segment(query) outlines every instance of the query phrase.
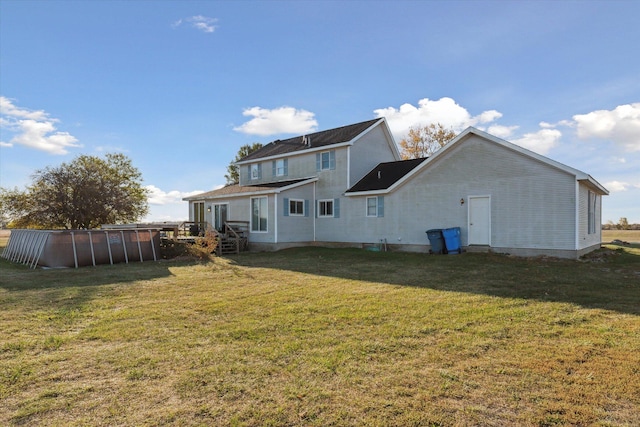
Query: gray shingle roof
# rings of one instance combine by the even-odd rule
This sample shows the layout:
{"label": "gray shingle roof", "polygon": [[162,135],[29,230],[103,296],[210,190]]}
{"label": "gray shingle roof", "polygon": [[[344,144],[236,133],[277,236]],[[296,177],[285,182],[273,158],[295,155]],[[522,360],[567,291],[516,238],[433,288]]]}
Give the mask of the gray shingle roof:
{"label": "gray shingle roof", "polygon": [[184,198],[182,200],[197,200],[215,197],[257,192],[273,189],[282,188],[309,180],[309,178],[302,178],[293,180],[274,182],[250,185],[242,186],[235,184],[228,185],[218,189],[203,193],[198,194]]}
{"label": "gray shingle roof", "polygon": [[346,192],[348,193],[381,190],[386,190],[427,159],[425,158],[414,159],[390,162],[380,163],[359,181]]}
{"label": "gray shingle roof", "polygon": [[291,138],[283,140],[276,140],[264,146],[260,149],[241,159],[240,162],[274,156],[282,155],[299,151],[350,141],[356,137],[381,119],[375,119],[354,124]]}

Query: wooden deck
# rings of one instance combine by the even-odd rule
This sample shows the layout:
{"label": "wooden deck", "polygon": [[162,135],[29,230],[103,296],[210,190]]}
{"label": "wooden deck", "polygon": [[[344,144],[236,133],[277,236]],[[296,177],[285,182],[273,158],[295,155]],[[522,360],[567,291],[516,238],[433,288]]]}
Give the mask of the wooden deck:
{"label": "wooden deck", "polygon": [[216,231],[218,242],[216,249],[216,254],[219,255],[235,253],[238,254],[242,251],[247,251],[248,247],[249,221],[228,221],[224,223],[224,231],[220,232]]}

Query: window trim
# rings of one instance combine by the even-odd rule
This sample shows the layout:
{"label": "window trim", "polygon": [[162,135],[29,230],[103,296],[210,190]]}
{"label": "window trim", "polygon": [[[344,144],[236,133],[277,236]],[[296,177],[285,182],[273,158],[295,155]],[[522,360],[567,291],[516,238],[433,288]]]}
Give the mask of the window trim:
{"label": "window trim", "polygon": [[[370,197],[366,197],[366,205],[365,203],[366,217],[374,218],[372,217],[378,217],[379,205],[379,200],[377,196],[368,196]],[[370,214],[369,209],[369,200],[371,199],[375,199],[375,214]]]}
{"label": "window trim", "polygon": [[[335,149],[329,150],[316,153],[316,171],[319,172],[327,171],[336,169],[336,153]],[[326,167],[324,167],[324,163],[323,158],[326,154],[327,160]]]}
{"label": "window trim", "polygon": [[[319,199],[317,205],[318,213],[317,217],[320,218],[333,218],[335,214],[335,212],[334,199]],[[331,208],[331,215],[323,214],[322,213],[321,206],[324,202],[324,204],[329,204],[330,202]],[[327,209],[325,206],[325,213]]]}
{"label": "window trim", "polygon": [[[289,216],[305,216],[305,203],[304,199],[290,199],[288,200],[289,206]],[[291,208],[292,207],[292,203],[297,203],[301,204],[302,209],[302,213],[294,213]]]}
{"label": "window trim", "polygon": [[230,203],[227,202],[223,203],[213,203],[211,207],[212,207],[212,222],[213,227],[219,231],[223,230],[224,228],[224,221],[221,220],[220,228],[217,228],[217,217],[218,215],[222,216],[221,214],[222,206],[226,206],[226,214],[227,220],[229,217],[229,204]]}
{"label": "window trim", "polygon": [[[268,196],[257,196],[255,197],[251,197],[250,210],[250,233],[269,233],[268,204]],[[266,199],[265,225],[265,229],[263,230],[260,229],[260,218],[262,213],[261,209],[258,214],[258,228],[254,230],[254,200],[259,200],[262,199]]]}
{"label": "window trim", "polygon": [[276,159],[278,160],[274,160],[275,164],[275,176],[285,176],[287,175],[286,170],[287,172],[287,159]]}
{"label": "window trim", "polygon": [[[320,153],[320,170],[330,170],[331,161],[330,160],[330,151],[325,151]],[[325,165],[325,154],[327,159],[326,162],[326,168]]]}
{"label": "window trim", "polygon": [[261,179],[261,164],[259,163],[253,163],[249,165],[249,172],[250,170],[249,176],[250,180],[254,181],[257,180]]}

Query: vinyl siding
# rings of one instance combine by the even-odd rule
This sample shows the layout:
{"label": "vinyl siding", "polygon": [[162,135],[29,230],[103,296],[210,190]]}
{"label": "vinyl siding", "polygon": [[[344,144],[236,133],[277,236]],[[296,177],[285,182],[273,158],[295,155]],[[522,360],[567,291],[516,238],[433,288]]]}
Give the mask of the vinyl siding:
{"label": "vinyl siding", "polygon": [[349,186],[353,185],[370,171],[379,163],[399,160],[389,144],[395,144],[388,140],[382,126],[378,126],[356,141],[351,148],[351,156],[350,179]]}
{"label": "vinyl siding", "polygon": [[[468,195],[491,195],[491,243],[495,247],[575,249],[575,178],[567,173],[473,135],[469,139],[447,153],[394,192],[385,196],[385,218],[366,218],[364,208],[366,197],[352,197],[344,204],[343,212],[349,212],[344,225],[350,231],[346,237],[347,241],[377,242],[384,237],[390,243],[415,244],[428,244],[426,229],[460,227],[462,244],[467,245]],[[461,197],[465,200],[465,204],[460,204]]]}
{"label": "vinyl siding", "polygon": [[[313,241],[314,202],[313,197],[313,184],[309,184],[283,192],[278,195],[278,207],[275,209],[278,217],[278,242],[309,242]],[[284,216],[284,202],[291,199],[307,200],[308,211],[305,216]]]}
{"label": "vinyl siding", "polygon": [[579,195],[578,214],[579,219],[578,234],[578,249],[582,249],[601,243],[601,222],[601,210],[602,196],[597,194],[597,201],[595,213],[596,230],[594,234],[588,234],[588,198],[589,188],[583,184],[579,184],[578,191]]}

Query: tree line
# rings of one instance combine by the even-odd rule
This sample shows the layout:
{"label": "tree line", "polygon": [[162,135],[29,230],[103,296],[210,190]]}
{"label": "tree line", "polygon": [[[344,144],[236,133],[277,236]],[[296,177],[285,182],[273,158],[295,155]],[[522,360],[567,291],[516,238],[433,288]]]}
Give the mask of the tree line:
{"label": "tree line", "polygon": [[625,216],[619,219],[618,223],[614,223],[612,220],[608,220],[605,224],[601,225],[603,230],[640,230],[640,224],[630,224]]}

